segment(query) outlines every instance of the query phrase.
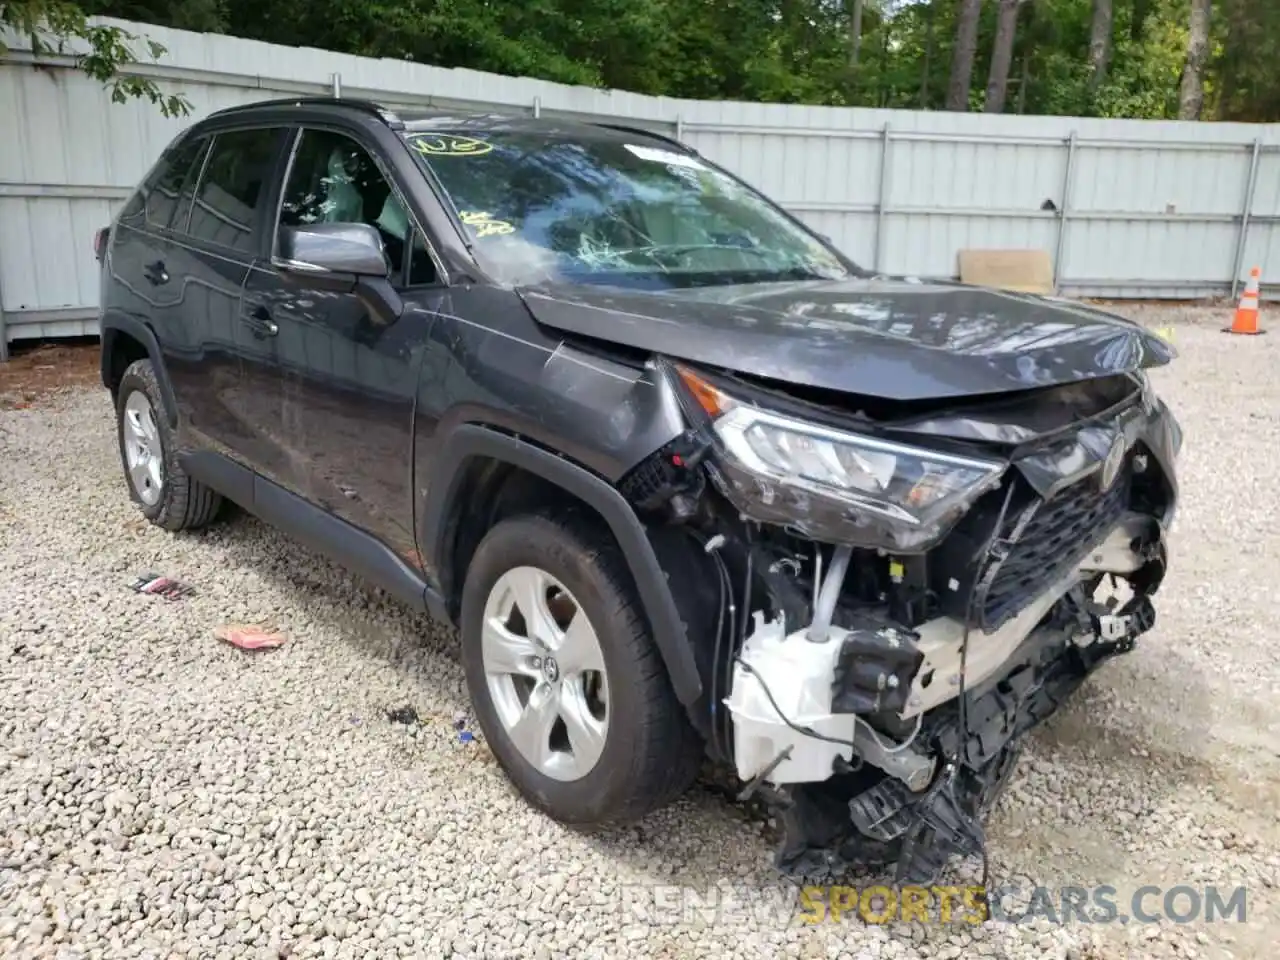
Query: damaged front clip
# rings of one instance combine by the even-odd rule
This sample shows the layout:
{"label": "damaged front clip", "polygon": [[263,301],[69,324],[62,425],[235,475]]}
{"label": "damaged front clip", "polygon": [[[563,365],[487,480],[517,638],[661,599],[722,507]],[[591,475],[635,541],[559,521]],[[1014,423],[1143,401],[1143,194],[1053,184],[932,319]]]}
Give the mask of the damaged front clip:
{"label": "damaged front clip", "polygon": [[[765,790],[785,832],[777,863],[786,872],[803,876],[838,874],[854,866],[893,864],[899,883],[935,883],[951,856],[985,855],[984,821],[1012,774],[1024,735],[1052,714],[1104,660],[1128,650],[1155,622],[1150,598],[1164,577],[1164,550],[1158,523],[1121,523],[1120,529],[1147,531],[1126,539],[1122,549],[1101,549],[1081,561],[1064,586],[1050,591],[1023,614],[988,635],[973,623],[930,621],[930,649],[939,664],[945,630],[958,631],[959,659],[953,695],[924,710],[911,710],[914,689],[953,682],[940,675],[920,681],[921,670],[935,671],[922,651],[921,633],[890,622],[884,614],[847,609],[832,623],[832,600],[847,572],[847,548],[835,548],[829,569],[816,590],[813,623],[797,630],[756,610],[746,641],[736,657],[727,705],[733,719],[733,757],[741,778]],[[1127,580],[1133,596],[1122,605],[1097,603],[1093,594],[1107,574]],[[971,684],[964,683],[968,646],[1002,643],[1005,634],[1017,641],[995,661],[979,655]],[[1003,558],[1006,549],[992,551],[989,544],[981,556]]]}
{"label": "damaged front clip", "polygon": [[[861,754],[867,762],[853,773],[786,785],[772,795],[784,835],[776,860],[783,872],[800,877],[830,876],[868,865],[892,865],[897,883],[926,884],[936,883],[950,858],[985,854],[985,821],[1012,775],[1024,735],[1052,715],[1103,661],[1131,649],[1136,638],[1153,625],[1149,593],[1136,593],[1125,609],[1143,611],[1126,617],[1124,635],[1104,640],[1097,631],[1098,616],[1081,607],[1075,592],[1061,601],[1053,615],[1025,641],[1013,667],[998,680],[966,693],[966,722],[962,724],[956,704],[927,716],[912,741],[896,748],[908,756],[930,762],[930,774],[923,782],[910,776],[908,765],[893,762],[900,754],[884,755],[882,739],[874,733],[875,749]],[[1077,629],[1081,613],[1092,623],[1093,642],[1081,645]],[[1158,576],[1135,576],[1133,580],[1151,590]],[[859,718],[855,730],[869,729]],[[1150,561],[1162,568],[1163,557]]]}

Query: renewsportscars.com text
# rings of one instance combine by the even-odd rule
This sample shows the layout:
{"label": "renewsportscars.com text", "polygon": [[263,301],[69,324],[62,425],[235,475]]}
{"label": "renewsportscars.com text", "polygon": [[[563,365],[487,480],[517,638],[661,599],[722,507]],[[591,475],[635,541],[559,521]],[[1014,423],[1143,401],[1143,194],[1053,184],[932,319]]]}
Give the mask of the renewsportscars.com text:
{"label": "renewsportscars.com text", "polygon": [[1226,888],[1179,885],[1167,888],[1146,884],[1125,895],[1112,886],[1023,887],[1006,885],[985,889],[980,886],[887,887],[802,887],[799,896],[800,918],[809,924],[839,920],[845,915],[869,923],[908,922],[914,921],[950,923],[958,920],[978,924],[991,920],[1008,923],[1023,923],[1043,919],[1055,924],[1156,923],[1167,920],[1175,923],[1245,921],[1247,914],[1247,893],[1244,887]]}
{"label": "renewsportscars.com text", "polygon": [[612,895],[597,891],[599,905],[614,904],[625,916],[624,922],[650,926],[688,923],[733,925],[747,920],[774,925],[849,923],[884,924],[902,922],[981,924],[989,920],[1006,923],[1029,923],[1041,920],[1054,924],[1244,922],[1248,916],[1246,888],[1180,885],[1166,887],[1147,885],[1124,891],[1112,886],[1022,886],[1011,884],[988,887],[986,899],[982,886],[774,886],[758,887],[725,883],[706,888],[669,884],[622,885]]}

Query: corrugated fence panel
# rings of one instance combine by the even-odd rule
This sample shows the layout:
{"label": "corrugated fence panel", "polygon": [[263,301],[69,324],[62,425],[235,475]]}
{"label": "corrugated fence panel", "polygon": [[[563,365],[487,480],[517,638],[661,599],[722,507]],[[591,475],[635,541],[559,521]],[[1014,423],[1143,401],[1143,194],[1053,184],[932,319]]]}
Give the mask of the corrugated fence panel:
{"label": "corrugated fence panel", "polygon": [[915,273],[927,276],[954,276],[957,270],[957,252],[964,248],[1041,248],[1052,250],[1056,223],[1052,213],[1041,209],[1046,199],[1060,205],[1066,155],[1060,144],[985,142],[958,139],[930,140],[918,133],[890,143],[886,198],[884,255],[877,267],[890,273]]}
{"label": "corrugated fence panel", "polygon": [[[23,37],[5,37],[11,51],[0,62],[0,109],[9,135],[0,137],[0,321],[12,338],[94,330],[98,273],[91,247],[94,230],[107,223],[165,145],[187,124],[215,110],[273,97],[332,94],[376,99],[394,108],[500,112],[623,123],[680,138],[780,202],[862,264],[884,272],[954,277],[960,248],[1045,248],[1054,259],[1057,282],[1065,294],[1186,298],[1227,294],[1253,264],[1263,268],[1264,295],[1280,288],[1280,125],[1208,124],[942,113],[678,100],[340,54],[124,23],[168,48],[163,62],[138,67],[169,93],[183,93],[193,105],[191,118],[167,119],[149,102],[114,105],[100,85],[73,70],[68,56],[34,66]],[[1249,193],[1253,193],[1247,233],[1240,230]]]}
{"label": "corrugated fence panel", "polygon": [[1252,145],[1227,146],[1211,143],[1195,146],[1117,146],[1095,141],[1078,144],[1071,202],[1071,217],[1064,246],[1064,268],[1067,275],[1093,292],[1124,291],[1134,287],[1179,292],[1191,297],[1212,294],[1231,274],[1251,164]]}
{"label": "corrugated fence panel", "polygon": [[1280,218],[1280,147],[1263,152],[1259,158],[1257,182],[1251,213],[1256,217]]}
{"label": "corrugated fence panel", "polygon": [[1247,240],[1241,260],[1241,278],[1245,277],[1253,266],[1261,267],[1264,281],[1280,272],[1280,147],[1261,152],[1259,158],[1256,185]]}
{"label": "corrugated fence panel", "polygon": [[887,219],[888,254],[882,268],[886,272],[896,274],[913,274],[928,277],[951,277],[957,274],[957,252],[964,248],[1007,249],[1031,248],[1053,250],[1054,222],[1050,217],[1005,219],[978,215],[937,214],[921,213],[909,217],[890,215]]}

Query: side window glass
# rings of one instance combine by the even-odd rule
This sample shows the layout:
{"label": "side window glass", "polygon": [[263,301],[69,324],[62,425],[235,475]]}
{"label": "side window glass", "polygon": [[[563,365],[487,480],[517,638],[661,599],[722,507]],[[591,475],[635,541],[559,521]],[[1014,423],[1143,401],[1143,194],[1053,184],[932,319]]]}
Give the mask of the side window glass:
{"label": "side window glass", "polygon": [[392,187],[364,148],[348,136],[330,131],[303,130],[282,198],[279,226],[298,226],[315,223],[363,223],[374,227],[379,232],[393,277],[399,280],[410,253],[410,283],[430,283],[435,281],[435,270],[424,241],[416,231]]}
{"label": "side window glass", "polygon": [[141,227],[143,222],[152,227],[167,227],[178,200],[178,194],[187,178],[199,173],[198,163],[208,142],[208,137],[186,139],[168,148],[135,193],[131,197],[121,212],[122,221]]}
{"label": "side window glass", "polygon": [[187,178],[183,182],[169,227],[176,233],[184,234],[188,232],[196,192],[206,165],[213,139],[210,137],[205,139],[200,155]]}
{"label": "side window glass", "polygon": [[[146,200],[145,217],[149,226],[164,228],[169,226],[179,203],[180,192],[185,184],[192,183],[198,176],[201,163],[209,138],[198,138],[182,145],[175,151],[172,158],[163,168],[149,190]],[[179,229],[186,223],[179,223]]]}
{"label": "side window glass", "polygon": [[437,280],[435,265],[428,251],[425,240],[421,232],[415,229],[413,233],[413,243],[411,248],[408,275],[408,282],[410,286],[434,284]]}
{"label": "side window glass", "polygon": [[266,198],[276,150],[278,130],[273,129],[257,129],[216,134],[191,209],[189,233],[192,237],[242,251],[252,250],[255,218],[258,210]]}

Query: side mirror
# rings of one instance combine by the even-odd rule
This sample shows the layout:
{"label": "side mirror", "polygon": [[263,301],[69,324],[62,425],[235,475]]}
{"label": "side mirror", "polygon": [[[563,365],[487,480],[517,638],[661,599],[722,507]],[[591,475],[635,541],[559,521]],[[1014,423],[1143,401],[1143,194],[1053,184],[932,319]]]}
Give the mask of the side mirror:
{"label": "side mirror", "polygon": [[286,278],[301,286],[339,293],[352,293],[359,297],[380,324],[391,324],[403,313],[403,302],[391,285],[389,267],[381,236],[373,226],[361,223],[319,223],[280,228],[277,253],[272,265]]}
{"label": "side mirror", "polygon": [[322,283],[327,278],[350,284],[360,277],[388,277],[388,267],[381,237],[374,227],[360,223],[319,223],[281,229],[279,237],[279,253],[275,261],[276,268],[299,278],[314,278]]}

